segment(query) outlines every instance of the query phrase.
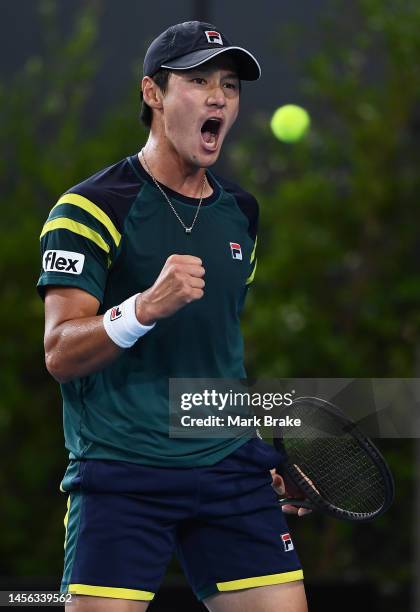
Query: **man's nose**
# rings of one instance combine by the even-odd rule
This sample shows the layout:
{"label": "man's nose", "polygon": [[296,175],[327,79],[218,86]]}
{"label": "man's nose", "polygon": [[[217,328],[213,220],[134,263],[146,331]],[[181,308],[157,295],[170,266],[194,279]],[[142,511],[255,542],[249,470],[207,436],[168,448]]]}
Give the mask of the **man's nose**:
{"label": "man's nose", "polygon": [[225,94],[222,85],[218,85],[213,87],[208,96],[207,101],[208,105],[214,105],[219,107],[223,107],[226,103]]}

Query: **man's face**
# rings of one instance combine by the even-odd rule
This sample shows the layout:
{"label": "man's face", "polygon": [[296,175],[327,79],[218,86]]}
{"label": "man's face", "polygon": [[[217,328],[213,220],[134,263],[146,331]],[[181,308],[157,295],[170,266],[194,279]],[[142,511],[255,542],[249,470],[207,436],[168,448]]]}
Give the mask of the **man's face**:
{"label": "man's face", "polygon": [[238,115],[239,105],[240,84],[232,57],[220,57],[192,70],[170,73],[167,90],[163,98],[163,111],[162,116],[164,136],[170,144],[186,162],[194,166],[203,167],[211,166],[217,160],[225,137]]}

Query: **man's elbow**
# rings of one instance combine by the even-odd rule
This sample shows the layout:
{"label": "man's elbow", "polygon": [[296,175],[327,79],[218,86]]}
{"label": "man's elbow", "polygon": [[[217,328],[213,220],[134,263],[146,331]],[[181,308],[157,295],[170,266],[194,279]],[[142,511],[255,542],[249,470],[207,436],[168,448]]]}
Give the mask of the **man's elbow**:
{"label": "man's elbow", "polygon": [[66,365],[62,356],[56,351],[45,351],[45,362],[47,370],[54,379],[61,384],[68,382],[73,378],[66,369]]}

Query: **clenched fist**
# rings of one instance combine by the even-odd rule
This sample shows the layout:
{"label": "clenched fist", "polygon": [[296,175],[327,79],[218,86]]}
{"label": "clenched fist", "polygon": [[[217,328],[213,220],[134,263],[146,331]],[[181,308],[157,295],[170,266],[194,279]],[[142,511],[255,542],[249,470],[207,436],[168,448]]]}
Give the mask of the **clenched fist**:
{"label": "clenched fist", "polygon": [[203,279],[205,272],[200,258],[194,256],[173,254],[167,260],[153,286],[139,295],[136,301],[136,317],[142,325],[151,325],[158,320],[170,316],[187,304],[202,297],[205,284]]}

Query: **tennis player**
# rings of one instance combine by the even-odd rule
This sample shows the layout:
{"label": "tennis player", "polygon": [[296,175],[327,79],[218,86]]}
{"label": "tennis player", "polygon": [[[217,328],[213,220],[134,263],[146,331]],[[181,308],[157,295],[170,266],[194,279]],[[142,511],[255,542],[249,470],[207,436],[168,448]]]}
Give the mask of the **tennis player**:
{"label": "tennis player", "polygon": [[158,589],[174,551],[197,597],[213,612],[303,612],[307,610],[302,571],[283,513],[278,507],[273,486],[283,487],[281,476],[270,472],[281,460],[281,455],[251,432],[244,436],[219,439],[173,439],[168,437],[168,379],[179,377],[241,378],[245,376],[239,316],[256,267],[257,202],[252,195],[208,170],[219,156],[226,135],[238,116],[241,81],[259,79],[260,65],[249,51],[233,44],[212,24],[193,21],[172,26],[154,40],[145,55],[141,117],[151,132],[142,150],[104,169],[65,192],[52,209],[41,233],[42,270],[37,289],[45,300],[45,350],[47,369],[61,385],[64,404],[64,431],[70,462],[60,487],[68,496],[62,592],[74,594],[72,609],[83,611],[144,611]]}

